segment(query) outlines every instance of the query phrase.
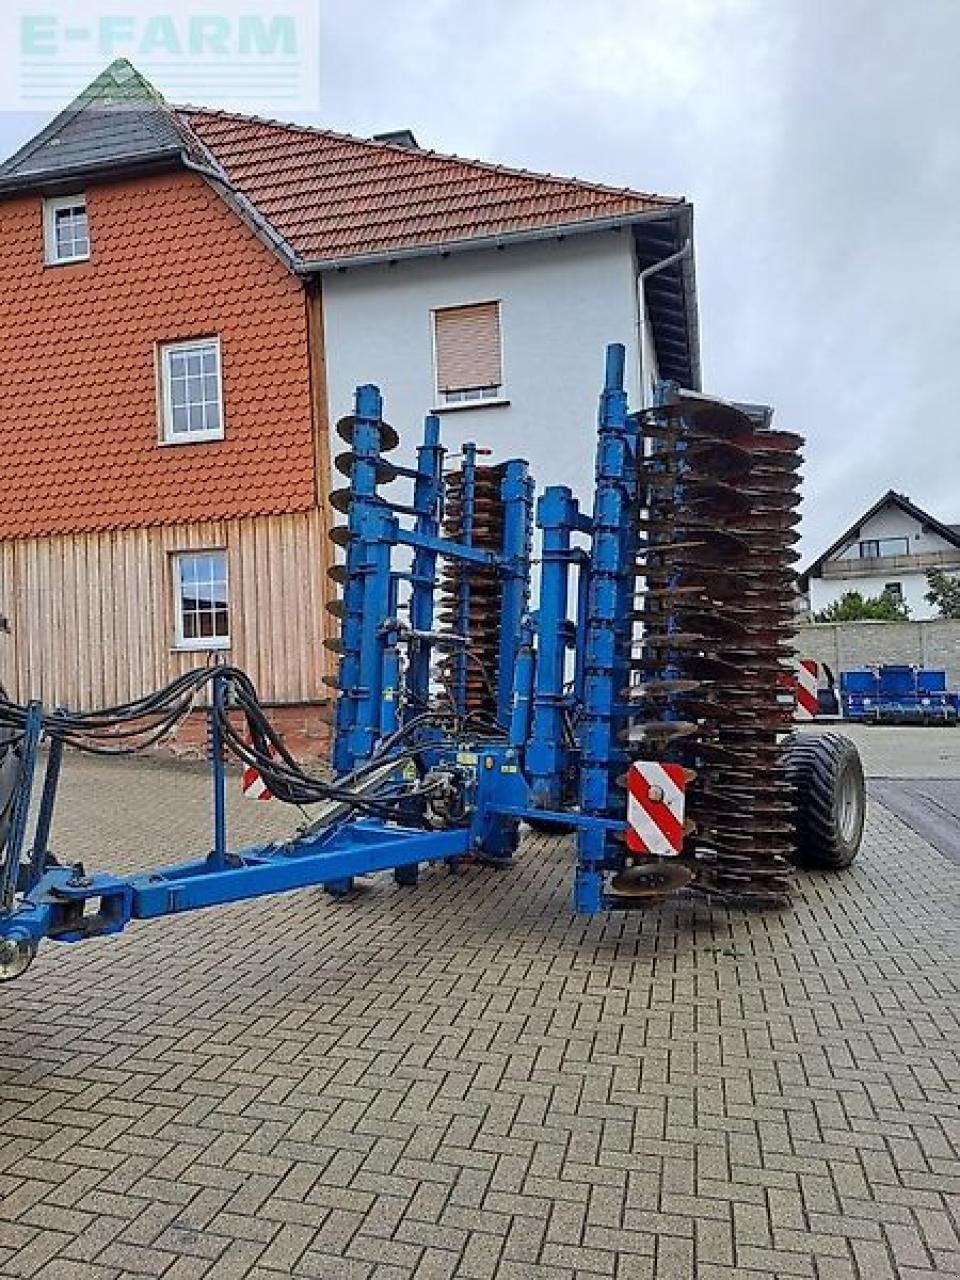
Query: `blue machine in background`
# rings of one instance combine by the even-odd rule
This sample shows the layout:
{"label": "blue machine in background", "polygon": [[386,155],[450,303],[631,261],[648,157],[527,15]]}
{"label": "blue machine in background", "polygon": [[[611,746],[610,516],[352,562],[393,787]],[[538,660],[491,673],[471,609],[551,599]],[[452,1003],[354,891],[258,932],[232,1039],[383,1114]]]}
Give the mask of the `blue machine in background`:
{"label": "blue machine in background", "polygon": [[946,670],[926,668],[911,665],[881,664],[877,666],[842,671],[840,681],[842,713],[846,719],[871,723],[883,723],[956,725],[958,717],[958,692],[948,690]]}

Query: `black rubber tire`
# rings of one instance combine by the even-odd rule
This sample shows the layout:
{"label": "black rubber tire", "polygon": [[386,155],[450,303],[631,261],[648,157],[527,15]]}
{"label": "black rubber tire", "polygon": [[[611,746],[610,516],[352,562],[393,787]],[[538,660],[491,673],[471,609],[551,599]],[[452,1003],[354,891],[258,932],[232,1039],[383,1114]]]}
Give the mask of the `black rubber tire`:
{"label": "black rubber tire", "polygon": [[859,853],[866,810],[866,791],[862,764],[858,750],[850,739],[839,733],[825,732],[813,734],[792,734],[784,743],[781,757],[789,780],[797,791],[796,827],[797,833],[796,862],[801,866],[838,870],[849,866]]}

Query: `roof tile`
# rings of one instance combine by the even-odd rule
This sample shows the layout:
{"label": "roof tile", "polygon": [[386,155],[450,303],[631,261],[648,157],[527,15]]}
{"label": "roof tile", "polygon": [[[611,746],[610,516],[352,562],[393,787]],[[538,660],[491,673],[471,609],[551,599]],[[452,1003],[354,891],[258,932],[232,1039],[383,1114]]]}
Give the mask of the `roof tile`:
{"label": "roof tile", "polygon": [[674,198],[525,171],[309,128],[223,112],[183,108],[179,117],[301,261],[342,260],[370,254],[382,254],[609,218],[629,217],[682,203]]}
{"label": "roof tile", "polygon": [[[314,448],[303,293],[300,284],[198,176],[183,173],[177,177],[98,187],[89,193],[93,250],[91,262],[73,268],[44,268],[38,230],[41,210],[36,196],[0,203],[0,275],[11,287],[0,290],[0,378],[5,389],[0,415],[6,500],[0,504],[0,538],[28,537],[307,510],[315,500]],[[156,342],[219,332],[223,343],[226,437],[222,442],[163,448],[158,445],[154,355]]]}

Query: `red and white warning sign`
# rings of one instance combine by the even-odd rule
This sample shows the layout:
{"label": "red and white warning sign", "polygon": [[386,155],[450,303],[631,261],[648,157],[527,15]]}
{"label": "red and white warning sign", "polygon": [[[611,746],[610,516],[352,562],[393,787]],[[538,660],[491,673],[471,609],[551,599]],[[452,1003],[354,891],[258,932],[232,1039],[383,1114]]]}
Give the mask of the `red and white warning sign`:
{"label": "red and white warning sign", "polygon": [[796,705],[794,717],[796,721],[808,721],[816,718],[819,708],[818,693],[819,665],[816,660],[805,658],[798,661],[796,676]]}
{"label": "red and white warning sign", "polygon": [[631,851],[662,856],[674,856],[681,853],[684,835],[685,789],[687,780],[693,775],[681,765],[637,760],[631,764],[627,776],[628,794],[626,844]]}
{"label": "red and white warning sign", "polygon": [[[260,771],[254,766],[248,766],[243,772],[241,785],[242,793],[245,798],[257,801],[267,801],[272,800],[273,796],[266,784]],[[277,754],[273,747],[269,745],[269,755],[275,759]]]}
{"label": "red and white warning sign", "polygon": [[255,767],[251,766],[245,769],[242,776],[242,793],[245,798],[253,800],[264,801],[270,801],[273,797],[259,771]]}

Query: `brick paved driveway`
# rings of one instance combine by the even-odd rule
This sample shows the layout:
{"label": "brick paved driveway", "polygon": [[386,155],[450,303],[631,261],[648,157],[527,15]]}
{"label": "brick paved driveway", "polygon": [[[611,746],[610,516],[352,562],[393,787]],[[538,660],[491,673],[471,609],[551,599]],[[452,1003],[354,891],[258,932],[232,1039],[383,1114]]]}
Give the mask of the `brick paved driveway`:
{"label": "brick paved driveway", "polygon": [[[26,979],[0,989],[0,1276],[50,1280],[261,1276],[568,1280],[601,1277],[721,1280],[777,1276],[872,1280],[960,1275],[958,1121],[960,871],[885,810],[874,805],[863,861],[844,877],[808,876],[793,911],[744,915],[683,901],[644,913],[585,921],[569,914],[569,854],[563,842],[530,840],[512,873],[428,874],[418,890],[400,890],[384,877],[342,905],[314,891],[131,928],[124,937],[71,949],[48,946]],[[57,846],[119,869],[147,865],[155,852],[203,849],[205,810],[203,780],[170,767],[71,762]],[[284,810],[245,805],[244,836],[284,826]]]}

